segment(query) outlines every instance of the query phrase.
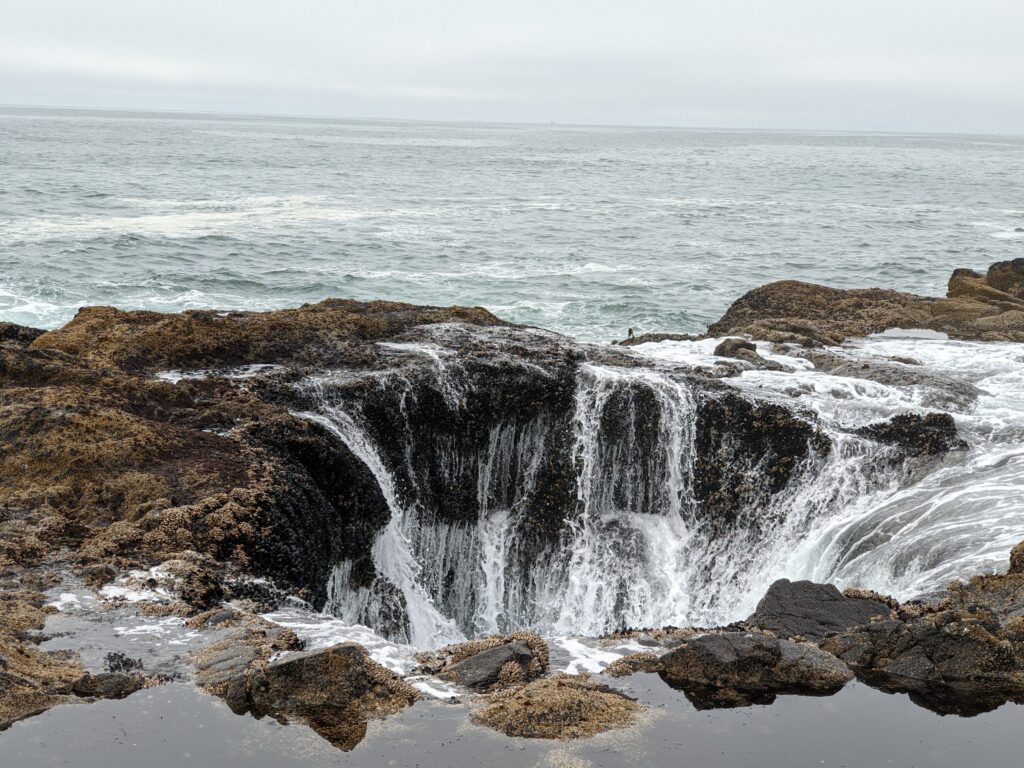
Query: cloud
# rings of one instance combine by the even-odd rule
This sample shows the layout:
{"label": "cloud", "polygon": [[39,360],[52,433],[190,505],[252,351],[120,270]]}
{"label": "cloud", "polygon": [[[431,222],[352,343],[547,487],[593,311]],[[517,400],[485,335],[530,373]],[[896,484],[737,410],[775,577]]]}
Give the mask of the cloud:
{"label": "cloud", "polygon": [[288,2],[180,0],[176,3],[42,0],[8,9],[0,33],[0,102],[85,106],[191,109],[395,117],[769,127],[992,131],[1023,133],[1024,12],[1017,1],[977,0],[970,6],[950,0],[863,1],[855,4],[802,0],[700,0],[694,1],[522,0],[518,2],[381,0],[360,4],[313,0]]}

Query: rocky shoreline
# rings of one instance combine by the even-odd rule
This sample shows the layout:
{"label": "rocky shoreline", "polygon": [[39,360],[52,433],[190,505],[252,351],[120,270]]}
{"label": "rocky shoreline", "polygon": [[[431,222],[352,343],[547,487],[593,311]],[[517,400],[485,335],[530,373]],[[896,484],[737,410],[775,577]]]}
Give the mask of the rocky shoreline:
{"label": "rocky shoreline", "polygon": [[[440,525],[458,525],[477,517],[478,454],[498,422],[511,424],[514,443],[545,429],[517,529],[517,568],[551,556],[574,528],[581,493],[571,432],[582,369],[629,371],[645,365],[627,349],[579,344],[555,334],[508,325],[485,310],[332,300],[269,313],[194,311],[173,315],[86,307],[66,327],[48,332],[0,323],[0,729],[57,705],[123,697],[170,680],[187,679],[223,699],[235,712],[305,723],[342,750],[360,743],[370,719],[395,714],[424,695],[353,642],[307,651],[295,633],[260,616],[296,596],[318,611],[329,601],[329,582],[341,562],[352,589],[373,596],[378,629],[408,639],[414,633],[408,598],[370,555],[394,507],[357,448],[308,415],[323,399],[342,398],[372,424],[381,462],[411,467],[392,489],[396,497],[429,496]],[[779,694],[830,695],[854,678],[942,714],[973,715],[1024,699],[1024,551],[1014,548],[1008,571],[949,585],[938,599],[901,604],[889,597],[802,582],[773,584],[751,617],[729,627],[621,629],[605,641],[629,638],[645,649],[608,667],[607,676],[653,671],[700,708],[769,703]],[[828,347],[889,328],[928,329],[968,340],[1024,342],[1024,260],[994,264],[985,275],[955,271],[946,300],[879,290],[845,291],[789,282],[768,285],[743,296],[708,332],[708,337],[743,336],[716,347],[716,365],[690,373],[696,470],[693,490],[707,537],[726,537],[767,527],[773,504],[808,471],[807,459],[835,449],[813,412],[739,394],[720,381],[748,370],[776,369],[745,338],[772,342],[840,375],[878,380],[927,375],[904,363],[848,371]],[[476,703],[473,720],[513,737],[583,738],[634,722],[641,706],[598,677],[554,673],[544,638],[526,631],[455,643],[421,656],[417,673],[447,682]],[[148,670],[112,653],[105,670],[87,669],[75,652],[41,650],[55,591],[72,582],[107,595],[107,605],[120,605],[117,589],[159,594],[136,610],[180,619],[208,644],[177,662]],[[903,415],[862,427],[856,436],[885,448],[880,460],[913,467],[964,447],[949,413]],[[664,424],[656,392],[627,384],[613,391],[596,429],[613,436],[638,466],[658,466],[645,447],[657,443]],[[607,493],[658,486],[657,479],[615,478],[616,468],[601,467],[613,476]],[[977,396],[940,380],[936,396],[961,401]],[[664,500],[650,491],[636,500],[642,512],[655,513]],[[450,359],[435,351],[442,338],[459,353]],[[457,579],[441,569],[442,586]],[[624,345],[660,339],[640,336]]]}

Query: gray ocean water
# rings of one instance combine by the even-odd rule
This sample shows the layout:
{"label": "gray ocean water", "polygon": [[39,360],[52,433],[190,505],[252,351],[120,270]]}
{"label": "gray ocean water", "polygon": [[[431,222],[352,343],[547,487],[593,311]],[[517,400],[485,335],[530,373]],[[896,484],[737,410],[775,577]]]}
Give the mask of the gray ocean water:
{"label": "gray ocean water", "polygon": [[770,280],[793,277],[847,287],[875,285],[940,295],[954,266],[982,268],[994,261],[1024,255],[1024,137],[1006,137],[709,131],[231,117],[177,114],[8,109],[0,109],[0,319],[42,327],[60,326],[83,304],[167,310],[204,307],[267,309],[334,297],[486,306],[503,317],[595,340],[621,338],[628,326],[641,331],[700,331],[744,291]]}

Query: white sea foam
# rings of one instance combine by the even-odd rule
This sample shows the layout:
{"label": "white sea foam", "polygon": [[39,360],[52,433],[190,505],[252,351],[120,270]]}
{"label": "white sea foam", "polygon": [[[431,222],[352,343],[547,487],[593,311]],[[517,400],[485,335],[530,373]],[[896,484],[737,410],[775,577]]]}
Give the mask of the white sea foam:
{"label": "white sea foam", "polygon": [[[878,589],[904,599],[937,589],[952,579],[1004,569],[1009,550],[1024,537],[1024,453],[1018,447],[1024,436],[1024,358],[1019,345],[953,341],[930,334],[892,332],[847,344],[841,351],[852,359],[866,362],[910,358],[920,361],[919,370],[972,385],[982,392],[967,412],[954,414],[961,436],[970,444],[966,451],[954,451],[909,485],[896,484],[853,501],[816,520],[792,539],[780,538],[761,565],[761,576],[766,582],[778,577],[803,578]],[[761,396],[770,396],[814,410],[832,430],[834,439],[844,440],[843,431],[907,411],[928,412],[926,385],[894,386],[819,372],[800,359],[769,353],[769,344],[757,344],[764,355],[795,367],[795,373],[749,371],[726,382]],[[716,340],[693,343],[673,342],[638,347],[641,353],[657,359],[708,365],[707,350]]]}

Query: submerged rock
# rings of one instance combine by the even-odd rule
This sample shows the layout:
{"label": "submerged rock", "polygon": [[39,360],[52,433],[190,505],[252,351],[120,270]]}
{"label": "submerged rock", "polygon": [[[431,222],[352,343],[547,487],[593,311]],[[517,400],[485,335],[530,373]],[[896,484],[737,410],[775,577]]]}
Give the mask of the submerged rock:
{"label": "submerged rock", "polygon": [[787,579],[781,579],[772,584],[757,606],[753,615],[747,619],[747,623],[786,637],[800,637],[816,640],[857,625],[863,624],[876,617],[890,617],[891,605],[879,600],[857,597],[847,597],[832,584],[818,584],[808,581],[791,582]]}
{"label": "submerged rock", "polygon": [[689,640],[661,657],[660,677],[673,687],[681,689],[698,709],[740,706],[756,703],[771,703],[778,694],[827,695],[835,693],[854,677],[851,671],[837,658],[809,643],[795,642],[764,633],[722,632],[703,635]]}
{"label": "submerged rock", "polygon": [[580,676],[561,675],[535,681],[493,695],[485,706],[472,714],[474,721],[510,736],[551,739],[571,739],[587,737],[612,729],[630,725],[642,710],[642,706],[622,692]]}

